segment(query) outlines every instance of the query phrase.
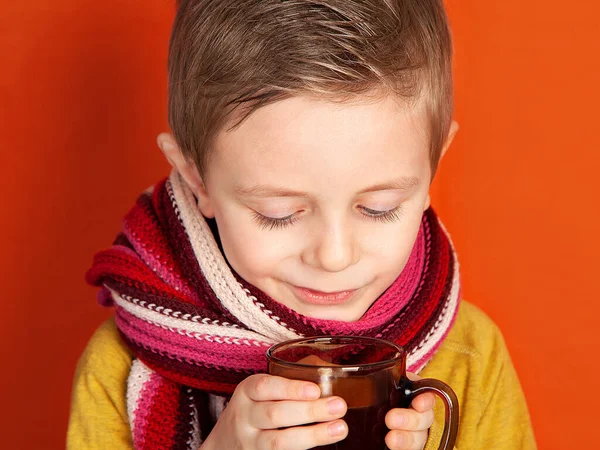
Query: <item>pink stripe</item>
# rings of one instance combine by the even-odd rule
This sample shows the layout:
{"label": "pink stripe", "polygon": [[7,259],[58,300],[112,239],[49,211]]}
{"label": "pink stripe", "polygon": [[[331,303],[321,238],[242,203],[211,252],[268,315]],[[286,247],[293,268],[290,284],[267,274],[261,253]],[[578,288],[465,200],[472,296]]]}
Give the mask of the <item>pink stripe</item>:
{"label": "pink stripe", "polygon": [[174,359],[184,359],[201,366],[212,365],[225,368],[236,369],[243,368],[248,370],[263,371],[266,366],[266,358],[265,353],[270,344],[264,343],[260,347],[255,345],[231,344],[211,342],[181,335],[175,331],[166,330],[136,317],[119,308],[115,315],[117,326],[128,338],[145,347],[158,352],[165,352]]}
{"label": "pink stripe", "polygon": [[161,376],[153,371],[148,380],[140,391],[139,397],[136,401],[135,417],[133,431],[133,439],[135,448],[140,448],[143,446],[147,422],[147,417],[153,402],[153,396],[158,390],[163,381]]}
{"label": "pink stripe", "polygon": [[[386,322],[398,313],[398,310],[403,309],[412,298],[420,283],[420,276],[423,271],[425,260],[425,241],[423,227],[420,227],[419,231],[412,250],[407,262],[399,276],[367,313],[365,315],[365,319],[370,320],[376,319],[380,323]],[[385,314],[385,319],[381,320],[382,314]]]}

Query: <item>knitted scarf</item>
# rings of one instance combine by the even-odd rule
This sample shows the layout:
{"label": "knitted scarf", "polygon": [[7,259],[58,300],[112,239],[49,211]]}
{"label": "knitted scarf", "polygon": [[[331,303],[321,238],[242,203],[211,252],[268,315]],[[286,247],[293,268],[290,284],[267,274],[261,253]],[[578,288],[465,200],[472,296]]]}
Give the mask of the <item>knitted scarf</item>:
{"label": "knitted scarf", "polygon": [[110,248],[96,254],[86,277],[88,283],[100,287],[98,299],[103,306],[116,306],[115,319],[121,337],[135,355],[127,385],[126,402],[135,449],[197,449],[210,431],[238,383],[248,376],[266,370],[265,352],[272,344],[285,340],[314,335],[353,335],[383,338],[397,343],[407,349],[407,369],[418,374],[432,357],[446,336],[456,316],[460,295],[459,266],[450,238],[431,207],[424,213],[419,232],[407,264],[395,282],[378,298],[360,320],[353,322],[316,319],[301,315],[279,303],[237,275],[227,263],[219,246],[218,234],[214,222],[204,218],[197,207],[196,199],[178,173],[174,170],[171,175],[143,193],[123,220],[123,228]]}

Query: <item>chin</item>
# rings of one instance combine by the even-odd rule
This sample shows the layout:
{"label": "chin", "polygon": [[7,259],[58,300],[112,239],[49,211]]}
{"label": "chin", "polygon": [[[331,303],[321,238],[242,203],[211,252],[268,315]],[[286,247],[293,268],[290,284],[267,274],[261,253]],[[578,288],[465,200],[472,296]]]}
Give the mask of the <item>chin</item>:
{"label": "chin", "polygon": [[361,312],[359,311],[345,311],[342,309],[337,308],[333,309],[330,307],[324,307],[322,311],[312,309],[308,311],[300,313],[308,317],[321,320],[330,320],[346,322],[354,322],[359,320],[363,316],[366,311]]}

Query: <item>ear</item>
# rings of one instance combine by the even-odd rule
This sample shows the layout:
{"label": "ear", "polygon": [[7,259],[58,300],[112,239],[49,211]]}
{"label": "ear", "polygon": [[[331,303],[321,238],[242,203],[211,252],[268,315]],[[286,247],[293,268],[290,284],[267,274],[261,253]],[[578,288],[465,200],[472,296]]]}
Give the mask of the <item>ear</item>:
{"label": "ear", "polygon": [[177,170],[198,200],[198,205],[201,212],[206,218],[214,218],[214,213],[209,196],[203,181],[194,162],[185,157],[181,151],[173,135],[165,132],[158,135],[157,140],[157,144],[172,167]]}
{"label": "ear", "polygon": [[440,159],[441,160],[454,140],[454,138],[459,129],[459,125],[456,121],[452,120],[448,135],[445,142],[441,152]]}
{"label": "ear", "polygon": [[[445,142],[440,155],[440,160],[443,158],[453,141],[455,136],[459,129],[459,125],[456,121],[452,120],[448,135]],[[430,207],[431,201],[430,196],[428,193],[424,208],[424,211]]]}

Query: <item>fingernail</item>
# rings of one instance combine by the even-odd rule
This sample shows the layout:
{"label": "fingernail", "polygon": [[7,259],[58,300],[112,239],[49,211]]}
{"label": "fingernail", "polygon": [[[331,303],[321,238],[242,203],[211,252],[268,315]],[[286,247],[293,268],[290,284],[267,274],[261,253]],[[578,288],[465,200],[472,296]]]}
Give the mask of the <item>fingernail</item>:
{"label": "fingernail", "polygon": [[335,415],[340,413],[344,410],[345,406],[344,402],[341,399],[337,398],[333,398],[327,402],[327,407],[330,414]]}
{"label": "fingernail", "polygon": [[319,397],[320,396],[320,392],[317,386],[316,386],[312,384],[305,384],[302,390],[302,393],[303,397],[310,399],[315,399]]}
{"label": "fingernail", "polygon": [[345,423],[342,421],[336,421],[338,422],[331,423],[328,427],[328,434],[332,437],[339,436],[345,433]]}

